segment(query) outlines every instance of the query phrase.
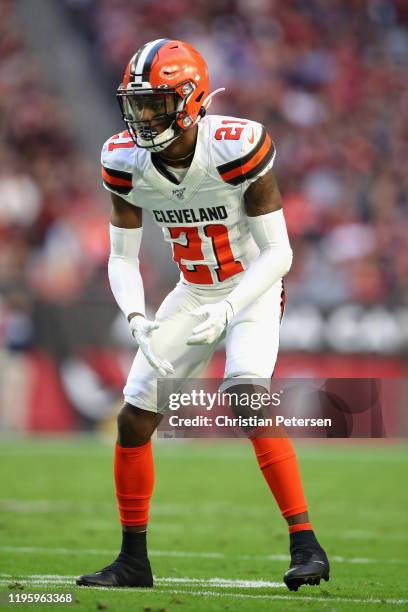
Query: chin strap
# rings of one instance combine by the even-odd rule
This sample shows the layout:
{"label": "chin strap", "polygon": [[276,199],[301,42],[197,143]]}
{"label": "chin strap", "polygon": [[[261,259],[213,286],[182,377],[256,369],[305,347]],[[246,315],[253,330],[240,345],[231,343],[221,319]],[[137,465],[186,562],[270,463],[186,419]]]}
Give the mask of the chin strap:
{"label": "chin strap", "polygon": [[201,108],[195,121],[193,125],[197,124],[206,114],[207,110],[209,107],[212,101],[213,96],[223,91],[225,91],[225,88],[218,88],[213,92],[208,95],[204,100],[202,104]]}

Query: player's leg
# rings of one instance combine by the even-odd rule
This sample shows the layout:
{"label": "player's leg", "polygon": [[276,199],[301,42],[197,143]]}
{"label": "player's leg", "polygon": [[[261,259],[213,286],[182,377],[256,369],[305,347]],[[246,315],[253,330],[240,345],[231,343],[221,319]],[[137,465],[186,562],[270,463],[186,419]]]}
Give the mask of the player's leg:
{"label": "player's leg", "polygon": [[117,417],[118,435],[114,453],[114,470],[116,494],[122,528],[122,543],[120,553],[114,562],[97,572],[81,576],[77,580],[77,585],[108,587],[128,586],[149,587],[153,586],[153,577],[147,553],[146,537],[150,499],[153,491],[154,479],[154,468],[151,437],[162,415],[142,410],[126,402]]}
{"label": "player's leg", "polygon": [[[319,584],[321,576],[328,580],[329,566],[326,555],[317,540],[310,521],[299,468],[295,451],[291,442],[287,437],[272,437],[270,438],[252,438],[251,442],[261,471],[288,525],[290,541],[291,565],[284,578],[289,588],[296,590],[302,583]],[[267,386],[274,370],[279,344],[279,331],[282,303],[282,290],[280,282],[253,304],[243,311],[230,327],[227,334],[226,349],[227,354],[224,389],[238,394],[247,387],[248,379],[255,382],[266,381]]]}
{"label": "player's leg", "polygon": [[[157,406],[157,374],[149,364],[141,351],[138,351],[131,369],[124,391],[125,403],[118,417],[118,437],[115,449],[115,460],[114,469],[116,492],[122,529],[122,544],[120,554],[114,562],[99,572],[82,576],[76,582],[83,586],[125,586],[148,587],[153,585],[153,579],[147,552],[146,537],[150,499],[153,491],[154,479],[154,468],[151,437],[162,416],[158,408],[163,412],[167,406]],[[188,288],[179,284],[164,301],[156,315],[156,320],[160,321],[160,328],[153,333],[152,346],[154,353],[173,362],[175,370],[174,379],[181,379],[197,376],[208,362],[214,349],[214,346],[188,346],[186,341],[196,323],[196,318],[191,315],[191,311],[201,305],[200,300],[196,298]]]}

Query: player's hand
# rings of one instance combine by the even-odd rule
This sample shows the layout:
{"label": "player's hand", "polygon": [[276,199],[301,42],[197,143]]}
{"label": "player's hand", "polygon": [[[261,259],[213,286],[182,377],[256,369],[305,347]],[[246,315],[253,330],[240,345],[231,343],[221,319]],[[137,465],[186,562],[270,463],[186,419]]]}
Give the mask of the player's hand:
{"label": "player's hand", "polygon": [[234,316],[233,310],[231,304],[226,300],[213,304],[207,304],[200,307],[191,313],[196,317],[204,320],[195,327],[191,335],[187,340],[187,344],[191,345],[196,344],[210,344],[218,340]]}
{"label": "player's hand", "polygon": [[151,335],[153,331],[159,327],[159,323],[155,321],[151,321],[146,319],[142,316],[137,315],[132,317],[129,323],[132,333],[142,352],[151,366],[164,377],[175,372],[171,363],[165,359],[161,359],[154,354],[150,345]]}

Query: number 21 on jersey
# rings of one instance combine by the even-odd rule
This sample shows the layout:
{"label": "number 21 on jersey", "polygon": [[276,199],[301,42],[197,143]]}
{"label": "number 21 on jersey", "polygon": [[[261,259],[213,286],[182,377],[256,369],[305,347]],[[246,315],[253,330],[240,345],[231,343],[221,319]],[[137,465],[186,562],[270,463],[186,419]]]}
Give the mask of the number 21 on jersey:
{"label": "number 21 on jersey", "polygon": [[[210,224],[203,227],[167,227],[173,250],[173,259],[178,265],[185,279],[190,283],[210,285],[216,282],[210,270],[214,271],[219,283],[245,270],[240,262],[234,259],[228,235],[228,228],[221,224]],[[214,266],[197,262],[204,261],[203,245],[206,241],[210,243],[214,260]]]}

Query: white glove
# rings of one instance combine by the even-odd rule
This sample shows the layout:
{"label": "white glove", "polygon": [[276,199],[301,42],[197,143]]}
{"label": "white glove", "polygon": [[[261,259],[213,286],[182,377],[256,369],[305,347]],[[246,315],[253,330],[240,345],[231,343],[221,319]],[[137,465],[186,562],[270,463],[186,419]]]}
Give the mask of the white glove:
{"label": "white glove", "polygon": [[224,300],[214,304],[207,304],[200,307],[191,313],[198,318],[205,318],[205,320],[197,325],[188,339],[186,343],[190,345],[197,344],[211,344],[220,338],[227,326],[231,321],[234,315],[231,304],[228,301]]}
{"label": "white glove", "polygon": [[147,320],[142,316],[137,315],[132,317],[129,324],[131,329],[132,334],[136,340],[140,348],[150,365],[164,377],[175,372],[171,363],[164,359],[158,358],[153,352],[150,345],[150,338],[153,331],[159,327],[159,323],[154,321]]}

